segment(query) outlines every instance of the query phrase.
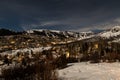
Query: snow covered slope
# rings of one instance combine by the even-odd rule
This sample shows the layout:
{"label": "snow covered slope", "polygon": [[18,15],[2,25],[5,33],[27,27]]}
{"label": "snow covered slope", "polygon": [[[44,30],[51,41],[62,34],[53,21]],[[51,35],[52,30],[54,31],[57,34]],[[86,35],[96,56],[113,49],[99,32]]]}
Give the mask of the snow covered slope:
{"label": "snow covered slope", "polygon": [[107,38],[108,39],[109,38],[116,37],[120,36],[120,26],[116,26],[110,29],[111,30],[105,31],[103,32],[98,34],[99,36],[103,38]]}
{"label": "snow covered slope", "polygon": [[92,64],[83,62],[81,63],[72,63],[67,65],[72,65],[64,69],[62,69],[58,71],[59,73],[59,80],[120,80],[120,64],[116,62],[117,63],[102,63]]}
{"label": "snow covered slope", "polygon": [[27,33],[30,34],[36,34],[48,37],[55,37],[53,38],[58,37],[62,37],[67,38],[71,37],[76,38],[81,38],[84,37],[82,38],[87,37],[93,35],[94,33],[90,31],[86,32],[79,32],[65,31],[51,30],[42,29],[44,30],[40,29],[35,29],[31,30],[28,30]]}

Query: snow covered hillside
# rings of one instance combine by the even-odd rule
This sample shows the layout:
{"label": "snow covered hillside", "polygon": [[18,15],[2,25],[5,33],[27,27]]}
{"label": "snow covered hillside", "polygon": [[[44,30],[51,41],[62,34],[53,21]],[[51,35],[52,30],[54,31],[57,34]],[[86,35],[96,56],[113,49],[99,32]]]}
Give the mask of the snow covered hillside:
{"label": "snow covered hillside", "polygon": [[115,37],[120,36],[120,26],[116,26],[110,29],[111,30],[105,31],[103,32],[98,34],[100,37],[107,38]]}
{"label": "snow covered hillside", "polygon": [[70,66],[64,69],[59,70],[59,80],[120,80],[120,63],[116,62],[117,63],[100,63],[92,64],[83,62],[81,63],[75,63],[67,64]]}
{"label": "snow covered hillside", "polygon": [[112,28],[107,30],[103,30],[102,32],[95,34],[95,33],[91,31],[85,32],[79,32],[65,31],[51,30],[38,29],[28,30],[27,33],[32,34],[36,34],[48,37],[59,38],[63,37],[66,38],[72,38],[70,37],[75,38],[79,38],[76,40],[80,40],[92,38],[96,37],[94,38],[99,37],[105,39],[110,39],[111,38],[115,39],[119,37],[120,37],[120,26],[115,26]]}
{"label": "snow covered hillside", "polygon": [[31,30],[28,30],[27,33],[32,34],[36,34],[48,37],[54,37],[52,38],[59,37],[63,37],[67,38],[71,37],[78,38],[82,38],[90,36],[94,34],[92,31],[84,32],[79,32],[65,31],[53,30],[39,29],[35,29]]}

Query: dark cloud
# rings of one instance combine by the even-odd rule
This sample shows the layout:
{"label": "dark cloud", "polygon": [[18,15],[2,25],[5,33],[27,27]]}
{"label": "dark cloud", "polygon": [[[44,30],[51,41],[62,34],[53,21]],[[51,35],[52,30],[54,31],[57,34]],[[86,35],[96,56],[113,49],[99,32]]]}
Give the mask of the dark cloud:
{"label": "dark cloud", "polygon": [[[96,26],[106,24],[118,24],[120,21],[120,4],[119,6],[120,1],[118,0],[1,0],[0,3],[0,27],[3,28],[7,28],[15,30],[19,30],[37,28],[51,29],[66,30],[89,30],[93,28]],[[99,28],[103,28],[105,26],[99,26]]]}

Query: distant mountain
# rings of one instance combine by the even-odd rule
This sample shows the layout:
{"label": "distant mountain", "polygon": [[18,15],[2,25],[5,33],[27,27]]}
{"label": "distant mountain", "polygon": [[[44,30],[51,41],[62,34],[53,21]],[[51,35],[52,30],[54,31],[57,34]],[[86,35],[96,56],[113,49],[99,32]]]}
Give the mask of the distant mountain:
{"label": "distant mountain", "polygon": [[120,37],[120,26],[116,26],[112,28],[102,32],[98,34],[100,37],[108,39],[111,38],[115,38]]}
{"label": "distant mountain", "polygon": [[46,37],[57,38],[62,38],[60,37],[65,38],[80,38],[78,39],[82,38],[80,39],[88,37],[92,35],[92,36],[95,35],[94,32],[90,31],[86,32],[79,32],[65,31],[54,30],[40,29],[34,29],[22,32],[17,32],[7,29],[0,29],[0,36],[3,36],[16,35],[25,33],[30,34],[38,35]]}
{"label": "distant mountain", "polygon": [[115,42],[119,41],[120,43],[120,26],[114,26],[113,28],[106,30],[99,30],[101,31],[97,30],[98,31],[94,30],[96,31],[81,32],[64,31],[54,30],[40,29],[34,29],[23,32],[17,32],[5,29],[0,29],[0,36],[4,36],[15,35],[26,33],[27,34],[33,35],[37,35],[42,36],[48,38],[54,38],[65,39],[69,38],[67,39],[72,39],[79,40],[88,39],[88,42],[91,37],[92,39],[90,40],[97,40],[102,39],[111,41]]}
{"label": "distant mountain", "polygon": [[22,32],[17,32],[6,29],[0,29],[0,36],[6,36],[13,35],[22,34]]}
{"label": "distant mountain", "polygon": [[91,31],[94,32],[96,34],[100,33],[104,31],[103,29],[96,29]]}
{"label": "distant mountain", "polygon": [[78,38],[90,36],[94,34],[94,33],[90,31],[88,32],[80,32],[79,34],[79,32],[65,31],[51,30],[46,30],[38,29],[35,29],[26,31],[28,34],[35,34],[43,36],[56,38],[61,37],[68,38],[72,37],[73,38]]}

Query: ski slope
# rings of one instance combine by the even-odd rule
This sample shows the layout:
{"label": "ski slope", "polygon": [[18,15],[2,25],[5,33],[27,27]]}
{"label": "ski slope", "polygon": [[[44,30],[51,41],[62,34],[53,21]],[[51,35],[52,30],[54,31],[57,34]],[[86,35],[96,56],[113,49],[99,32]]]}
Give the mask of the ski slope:
{"label": "ski slope", "polygon": [[70,66],[64,69],[62,69],[58,71],[59,75],[59,80],[120,80],[120,63],[117,62],[113,63],[100,63],[92,64],[85,62],[81,62],[83,63],[75,63],[67,64]]}

